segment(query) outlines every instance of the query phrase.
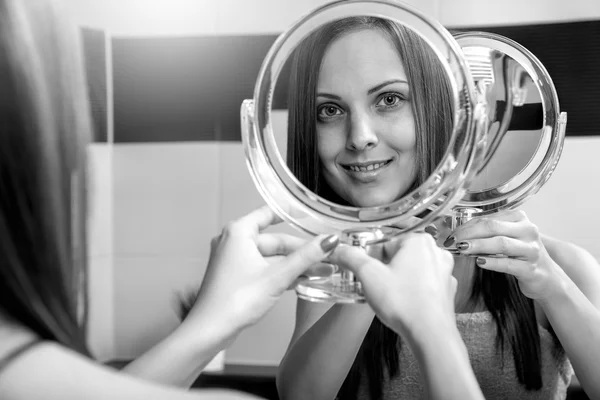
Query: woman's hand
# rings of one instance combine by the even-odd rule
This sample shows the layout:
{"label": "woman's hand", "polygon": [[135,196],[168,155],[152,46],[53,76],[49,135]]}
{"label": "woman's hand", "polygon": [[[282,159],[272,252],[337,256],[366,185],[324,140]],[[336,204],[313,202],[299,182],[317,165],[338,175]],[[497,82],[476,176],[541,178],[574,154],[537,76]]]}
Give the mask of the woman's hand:
{"label": "woman's hand", "polygon": [[477,217],[458,227],[443,245],[449,246],[455,243],[461,254],[477,256],[476,263],[479,267],[489,270],[505,273],[515,276],[518,280],[520,288],[524,295],[532,299],[544,301],[549,299],[560,290],[564,274],[561,269],[552,259],[544,246],[538,229],[527,217],[523,211],[516,210],[483,217]]}
{"label": "woman's hand", "polygon": [[268,207],[263,207],[227,225],[219,236],[215,237],[211,244],[211,254],[205,275],[195,303],[186,318],[186,323],[201,315],[203,320],[209,323],[218,323],[233,328],[236,332],[255,323],[270,310],[289,287],[314,264],[326,257],[337,245],[339,241],[337,236],[320,237],[308,242],[302,239],[288,235],[262,232],[265,228],[280,221]]}
{"label": "woman's hand", "polygon": [[455,327],[454,298],[456,291],[456,280],[452,275],[453,259],[449,252],[440,249],[430,235],[421,233],[408,235],[394,245],[398,250],[387,265],[369,256],[360,248],[341,245],[336,249],[330,258],[333,262],[355,273],[362,284],[366,299],[383,323],[402,335],[411,337],[426,332],[433,327]]}
{"label": "woman's hand", "polygon": [[282,294],[302,274],[309,272],[313,275],[315,271],[307,271],[316,263],[327,256],[339,242],[336,235],[315,239],[309,242],[289,235],[261,233],[264,229],[280,220],[265,206],[227,225],[221,234],[212,241],[210,258],[200,290],[181,325],[174,331],[151,349],[125,367],[123,371],[142,378],[173,385],[188,387],[193,383],[204,367],[219,351],[229,345],[241,330],[257,322],[279,299]]}

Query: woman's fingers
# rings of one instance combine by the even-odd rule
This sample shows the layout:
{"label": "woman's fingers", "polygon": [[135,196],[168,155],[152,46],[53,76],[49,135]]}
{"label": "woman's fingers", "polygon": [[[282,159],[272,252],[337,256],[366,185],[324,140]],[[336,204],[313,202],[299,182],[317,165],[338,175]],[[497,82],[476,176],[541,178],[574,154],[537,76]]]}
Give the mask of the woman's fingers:
{"label": "woman's fingers", "polygon": [[512,222],[499,220],[490,218],[486,218],[475,223],[468,222],[455,230],[444,242],[444,246],[452,246],[462,241],[473,239],[477,239],[492,238],[498,236],[503,236],[513,238],[520,238],[529,237],[529,230],[528,224],[521,222]]}
{"label": "woman's fingers", "polygon": [[534,237],[537,233],[537,229],[527,218],[524,212],[520,211],[511,211],[495,214],[493,216],[481,217],[476,217],[467,222],[455,229],[453,233],[449,235],[443,245],[447,247],[466,239],[479,238],[489,238],[495,236],[505,236],[514,238],[527,237]]}
{"label": "woman's fingers", "polygon": [[306,240],[292,235],[280,233],[261,233],[256,240],[258,251],[265,257],[270,257],[280,255],[286,256],[299,248],[307,242]]}
{"label": "woman's fingers", "polygon": [[376,275],[378,270],[387,268],[383,263],[367,255],[365,251],[357,247],[344,245],[340,245],[332,254],[329,258],[330,261],[335,264],[356,274],[360,278],[368,271]]}
{"label": "woman's fingers", "polygon": [[237,220],[226,225],[223,232],[230,235],[253,235],[260,232],[270,226],[282,221],[268,206],[264,206],[253,211]]}
{"label": "woman's fingers", "polygon": [[509,274],[515,276],[516,278],[520,278],[524,277],[530,273],[533,267],[532,264],[523,260],[505,257],[477,257],[476,264],[481,268],[497,272]]}
{"label": "woman's fingers", "polygon": [[530,243],[517,239],[505,236],[496,236],[490,238],[467,240],[461,241],[456,244],[457,249],[463,254],[467,255],[472,254],[480,254],[503,255],[512,257],[525,258],[535,256],[535,252]]}

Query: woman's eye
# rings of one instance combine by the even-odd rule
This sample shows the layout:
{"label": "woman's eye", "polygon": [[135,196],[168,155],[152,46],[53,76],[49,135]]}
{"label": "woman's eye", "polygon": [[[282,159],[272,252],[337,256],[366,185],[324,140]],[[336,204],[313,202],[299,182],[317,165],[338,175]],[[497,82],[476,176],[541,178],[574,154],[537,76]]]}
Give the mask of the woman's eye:
{"label": "woman's eye", "polygon": [[387,93],[382,96],[376,106],[393,107],[399,105],[404,99],[404,98],[397,94],[393,93]]}
{"label": "woman's eye", "polygon": [[332,118],[342,114],[342,110],[338,107],[334,105],[330,104],[326,104],[321,106],[318,108],[318,115],[319,119],[323,119]]}

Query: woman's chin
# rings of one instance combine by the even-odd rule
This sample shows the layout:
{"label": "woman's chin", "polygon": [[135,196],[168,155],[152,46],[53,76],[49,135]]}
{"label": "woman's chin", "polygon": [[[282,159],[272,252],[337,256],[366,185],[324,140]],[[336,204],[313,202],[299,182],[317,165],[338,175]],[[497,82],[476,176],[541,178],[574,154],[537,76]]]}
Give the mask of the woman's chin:
{"label": "woman's chin", "polygon": [[390,196],[374,196],[371,194],[367,196],[356,196],[351,203],[355,205],[355,207],[366,208],[384,206],[389,204],[393,202],[395,198]]}

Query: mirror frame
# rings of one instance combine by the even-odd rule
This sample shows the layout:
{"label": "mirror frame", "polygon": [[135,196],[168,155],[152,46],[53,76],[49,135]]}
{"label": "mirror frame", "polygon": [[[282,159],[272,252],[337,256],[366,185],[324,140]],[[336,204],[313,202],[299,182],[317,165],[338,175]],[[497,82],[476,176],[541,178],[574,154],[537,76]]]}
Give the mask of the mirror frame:
{"label": "mirror frame", "polygon": [[[473,81],[460,47],[451,34],[439,23],[407,5],[391,0],[341,0],[324,5],[301,19],[279,37],[272,46],[261,67],[256,84],[253,100],[245,100],[241,107],[242,135],[248,168],[259,192],[270,207],[284,220],[299,229],[312,235],[327,234],[351,229],[390,226],[398,227],[397,231],[386,236],[385,240],[413,230],[422,229],[438,216],[455,204],[465,193],[464,187],[474,175],[475,166],[483,157],[486,109],[483,97],[474,88]],[[317,195],[301,184],[287,167],[277,147],[271,123],[271,113],[275,83],[285,63],[304,38],[323,25],[344,18],[364,15],[395,20],[414,30],[433,48],[447,72],[452,85],[455,107],[455,123],[448,149],[439,165],[425,183],[393,203],[378,207],[360,208],[335,204]],[[443,43],[445,48],[435,47],[434,43]]]}

